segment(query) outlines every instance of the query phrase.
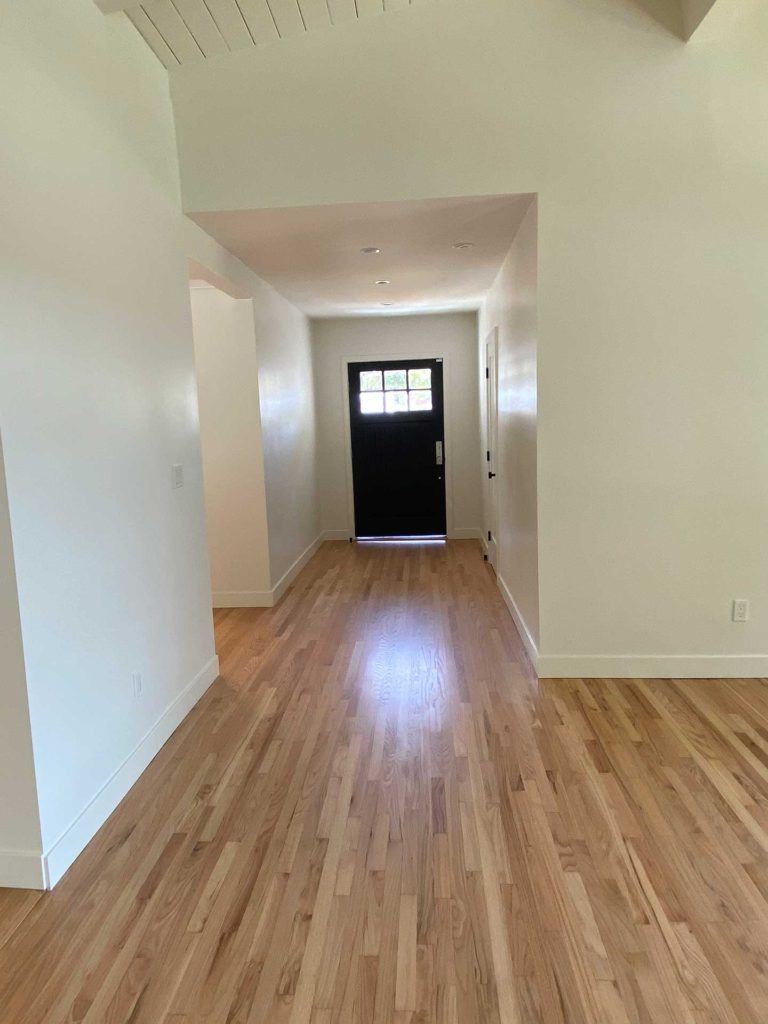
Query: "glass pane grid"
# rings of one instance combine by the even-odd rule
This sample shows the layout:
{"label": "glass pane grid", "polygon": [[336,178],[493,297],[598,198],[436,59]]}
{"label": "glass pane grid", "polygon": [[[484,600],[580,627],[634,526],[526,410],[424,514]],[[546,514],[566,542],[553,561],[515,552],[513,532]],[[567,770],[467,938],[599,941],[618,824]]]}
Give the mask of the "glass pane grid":
{"label": "glass pane grid", "polygon": [[408,391],[388,391],[385,396],[385,409],[387,413],[394,413],[408,411]]}
{"label": "glass pane grid", "polygon": [[427,368],[419,368],[408,370],[408,385],[410,390],[420,390],[431,389],[431,369]]}
{"label": "glass pane grid", "polygon": [[409,392],[409,407],[410,411],[432,411],[432,394],[431,390],[416,390]]}
{"label": "glass pane grid", "polygon": [[410,369],[361,371],[359,376],[360,384],[360,411],[364,414],[395,414],[409,411],[424,412],[433,410],[431,383],[431,368]]}
{"label": "glass pane grid", "polygon": [[384,384],[385,390],[407,390],[407,386],[406,370],[389,370],[384,372]]}

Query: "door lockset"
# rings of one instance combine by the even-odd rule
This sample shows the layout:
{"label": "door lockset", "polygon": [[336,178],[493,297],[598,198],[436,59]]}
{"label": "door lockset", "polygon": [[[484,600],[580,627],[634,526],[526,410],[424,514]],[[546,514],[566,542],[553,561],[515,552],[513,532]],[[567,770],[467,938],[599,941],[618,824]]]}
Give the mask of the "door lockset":
{"label": "door lockset", "polygon": [[436,465],[441,466],[443,465],[443,441],[436,441]]}

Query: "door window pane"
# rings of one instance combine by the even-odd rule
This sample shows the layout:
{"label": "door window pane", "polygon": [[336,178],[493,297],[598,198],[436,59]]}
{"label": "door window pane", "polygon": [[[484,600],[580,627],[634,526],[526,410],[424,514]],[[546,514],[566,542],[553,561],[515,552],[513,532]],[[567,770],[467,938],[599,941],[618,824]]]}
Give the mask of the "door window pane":
{"label": "door window pane", "polygon": [[384,393],[380,391],[378,392],[361,392],[360,396],[360,409],[362,414],[375,414],[384,412]]}
{"label": "door window pane", "polygon": [[385,396],[387,413],[394,413],[403,412],[408,410],[408,393],[405,391],[388,391]]}
{"label": "door window pane", "polygon": [[382,390],[382,375],[381,371],[364,371],[360,373],[360,392],[373,392]]}
{"label": "door window pane", "polygon": [[409,381],[408,385],[410,389],[431,389],[431,369],[427,368],[420,368],[418,369],[410,369],[408,372]]}
{"label": "door window pane", "polygon": [[409,391],[409,407],[411,411],[432,411],[432,390]]}
{"label": "door window pane", "polygon": [[386,390],[403,390],[407,389],[406,372],[403,368],[403,370],[388,370],[384,372],[384,385]]}

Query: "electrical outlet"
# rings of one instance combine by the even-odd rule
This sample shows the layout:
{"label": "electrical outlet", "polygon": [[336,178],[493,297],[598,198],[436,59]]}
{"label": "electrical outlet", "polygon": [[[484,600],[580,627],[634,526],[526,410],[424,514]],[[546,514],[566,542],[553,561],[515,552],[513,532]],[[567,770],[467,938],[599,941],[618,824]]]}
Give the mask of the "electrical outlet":
{"label": "electrical outlet", "polygon": [[746,599],[734,599],[732,609],[732,620],[735,622],[745,622],[749,620],[749,601]]}
{"label": "electrical outlet", "polygon": [[142,695],[143,685],[142,675],[138,672],[134,672],[132,675],[133,695],[135,699],[139,699]]}
{"label": "electrical outlet", "polygon": [[174,464],[172,467],[172,485],[174,489],[180,488],[184,486],[184,476],[183,465],[179,464]]}

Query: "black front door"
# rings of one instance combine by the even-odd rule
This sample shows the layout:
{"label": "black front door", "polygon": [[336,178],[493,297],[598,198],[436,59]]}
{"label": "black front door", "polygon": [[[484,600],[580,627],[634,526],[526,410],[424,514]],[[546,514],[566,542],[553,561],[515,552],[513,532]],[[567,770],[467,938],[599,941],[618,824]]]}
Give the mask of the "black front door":
{"label": "black front door", "polygon": [[443,383],[442,360],[401,360],[350,364],[348,368],[356,537],[438,536],[446,533],[444,452]]}

